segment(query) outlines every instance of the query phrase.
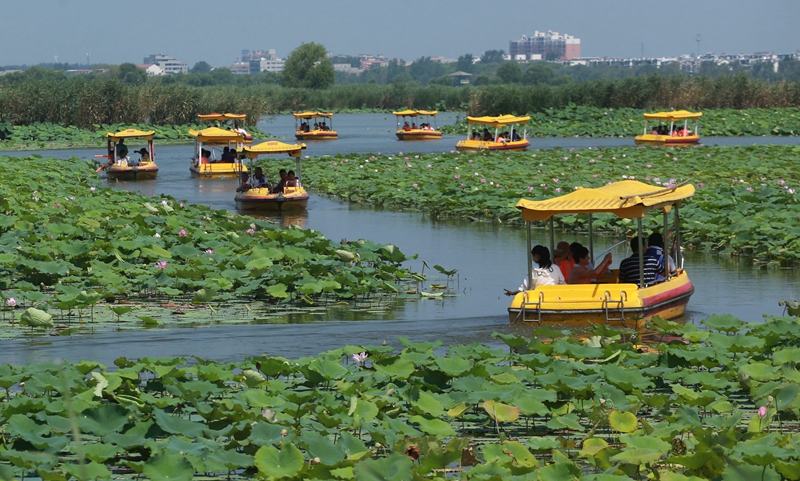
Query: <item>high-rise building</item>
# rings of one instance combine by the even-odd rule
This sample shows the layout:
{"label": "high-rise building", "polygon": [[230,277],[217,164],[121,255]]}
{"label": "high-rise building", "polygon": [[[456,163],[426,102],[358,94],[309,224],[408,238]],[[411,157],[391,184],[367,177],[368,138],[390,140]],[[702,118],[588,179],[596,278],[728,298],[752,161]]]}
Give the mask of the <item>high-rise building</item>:
{"label": "high-rise building", "polygon": [[569,60],[573,58],[580,57],[580,39],[574,37],[569,35],[562,35],[557,32],[550,31],[544,32],[535,31],[533,35],[529,36],[524,35],[518,40],[510,40],[509,51],[511,59],[519,61],[545,60],[554,56],[557,60]]}
{"label": "high-rise building", "polygon": [[157,65],[162,69],[164,74],[188,73],[188,64],[179,61],[169,55],[161,54],[153,54],[144,58],[144,64],[153,64]]}

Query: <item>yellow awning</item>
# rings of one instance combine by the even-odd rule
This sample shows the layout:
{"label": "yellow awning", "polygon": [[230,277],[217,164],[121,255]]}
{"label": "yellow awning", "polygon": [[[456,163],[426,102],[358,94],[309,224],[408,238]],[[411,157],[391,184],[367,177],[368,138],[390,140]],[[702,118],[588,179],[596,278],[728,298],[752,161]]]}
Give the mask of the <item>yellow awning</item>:
{"label": "yellow awning", "polygon": [[199,118],[204,121],[216,121],[239,120],[244,121],[246,118],[246,114],[221,113],[213,113],[209,114],[198,114]]}
{"label": "yellow awning", "polygon": [[244,140],[243,136],[239,133],[231,130],[226,130],[216,127],[212,127],[200,130],[189,130],[189,134],[194,137],[200,142],[206,143],[221,142],[225,143],[230,142],[243,142]]}
{"label": "yellow awning", "polygon": [[490,116],[476,117],[467,116],[468,124],[480,124],[489,125],[495,127],[501,127],[513,124],[525,124],[530,120],[529,116],[520,117],[511,115],[503,115],[494,117]]}
{"label": "yellow awning", "polygon": [[687,184],[672,188],[645,184],[637,181],[626,180],[592,189],[579,189],[559,197],[538,201],[522,199],[515,206],[522,211],[522,216],[524,221],[546,220],[557,214],[581,214],[612,213],[621,218],[643,218],[652,209],[658,209],[673,205],[693,195],[695,191],[693,184]]}
{"label": "yellow awning", "polygon": [[414,110],[406,109],[408,110],[392,112],[395,116],[408,116],[412,117],[421,116],[434,116],[438,114],[438,111]]}
{"label": "yellow awning", "polygon": [[695,119],[700,117],[704,114],[698,112],[698,113],[691,112],[684,110],[677,111],[664,112],[650,113],[644,113],[645,120],[660,120],[672,122],[673,121],[678,121],[686,119]]}
{"label": "yellow awning", "polygon": [[321,117],[332,119],[333,113],[328,113],[312,111],[304,111],[306,112],[294,113],[293,112],[293,116],[297,119],[305,119]]}
{"label": "yellow awning", "polygon": [[259,155],[288,153],[290,156],[297,157],[301,155],[302,150],[306,148],[306,144],[288,144],[277,141],[266,141],[250,147],[244,147],[243,150],[247,155],[249,159],[256,159]]}
{"label": "yellow awning", "polygon": [[155,133],[155,131],[142,131],[134,129],[129,129],[115,133],[108,132],[106,137],[117,143],[120,139],[135,138],[141,138],[148,141],[152,140]]}

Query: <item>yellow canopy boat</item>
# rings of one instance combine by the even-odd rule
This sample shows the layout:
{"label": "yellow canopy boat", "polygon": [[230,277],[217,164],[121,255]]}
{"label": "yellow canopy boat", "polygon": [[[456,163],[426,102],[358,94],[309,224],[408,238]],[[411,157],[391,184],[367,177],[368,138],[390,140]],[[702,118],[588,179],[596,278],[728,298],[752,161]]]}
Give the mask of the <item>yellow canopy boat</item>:
{"label": "yellow canopy boat", "polygon": [[272,155],[285,153],[296,159],[296,178],[283,179],[273,186],[268,183],[264,186],[255,179],[242,179],[235,198],[236,209],[249,211],[256,210],[281,211],[301,209],[306,209],[308,204],[309,196],[307,192],[301,184],[301,162],[302,150],[306,148],[306,144],[287,144],[276,141],[266,141],[251,147],[244,147],[244,153],[251,161],[262,155]]}
{"label": "yellow canopy boat", "polygon": [[[332,119],[333,113],[329,113],[312,111],[305,111],[307,112],[294,113],[296,131],[295,136],[297,140],[330,140],[338,138],[338,133],[332,129]],[[331,124],[329,126],[325,119]],[[310,124],[313,120],[313,126]]]}
{"label": "yellow canopy boat", "polygon": [[198,118],[207,123],[211,127],[226,127],[227,130],[232,130],[240,133],[246,142],[252,142],[252,136],[243,127],[246,120],[246,114],[224,113],[212,113],[210,114],[198,114]]}
{"label": "yellow canopy boat", "polygon": [[[435,118],[439,111],[413,110],[398,111],[393,113],[397,118],[397,128],[396,135],[399,140],[434,140],[442,138],[442,132],[436,129]],[[417,123],[417,117],[422,117],[423,122]],[[433,120],[433,125],[430,124]]]}
{"label": "yellow canopy boat", "polygon": [[[151,180],[156,178],[159,169],[155,162],[155,155],[153,139],[156,131],[142,131],[134,129],[129,129],[114,133],[107,132],[107,145],[108,155],[103,157],[107,157],[110,161],[98,170],[106,169],[108,178],[123,180]],[[128,146],[124,144],[126,139],[141,139],[147,142],[147,147],[132,152],[138,154],[138,158],[130,158]]]}
{"label": "yellow canopy boat", "polygon": [[[683,110],[669,112],[647,113],[644,114],[645,122],[643,134],[635,137],[635,144],[657,144],[661,145],[666,144],[671,145],[696,144],[701,140],[698,134],[699,128],[699,118],[704,114],[691,112]],[[694,120],[693,130],[691,124],[689,124],[689,120]],[[647,127],[649,123],[652,127]]]}
{"label": "yellow canopy boat", "polygon": [[[594,258],[592,240],[592,219],[595,214],[608,213],[624,218],[637,220],[639,244],[639,283],[620,283],[618,269],[611,270],[606,276],[591,284],[544,285],[531,288],[523,288],[514,297],[508,310],[510,323],[540,324],[544,322],[562,324],[581,324],[596,323],[620,325],[635,328],[643,328],[645,320],[657,315],[665,319],[672,319],[683,314],[694,288],[683,266],[680,250],[680,220],[678,208],[682,201],[695,193],[694,185],[686,184],[666,188],[628,180],[593,189],[579,189],[565,195],[540,201],[522,199],[517,203],[527,227],[528,265],[527,286],[533,286],[533,272],[531,250],[531,222],[549,220],[550,234],[550,252],[553,252],[554,243],[553,216],[563,214],[584,214],[589,216],[590,259]],[[665,279],[646,285],[642,266],[645,249],[643,245],[642,218],[652,211],[663,213],[663,230],[668,233],[668,214],[674,210],[676,266],[670,266],[669,256],[665,256]]]}
{"label": "yellow canopy boat", "polygon": [[[531,144],[527,139],[527,131],[525,127],[530,118],[529,116],[520,117],[512,115],[505,115],[493,117],[489,116],[477,117],[467,116],[468,132],[467,139],[458,142],[455,148],[459,151],[502,150],[519,151],[524,150]],[[473,125],[480,124],[484,125],[483,132],[473,131]],[[519,136],[519,130],[518,125],[523,127],[523,136]],[[509,128],[510,132],[500,132],[500,128]],[[494,128],[494,133],[490,132],[489,127]]]}
{"label": "yellow canopy boat", "polygon": [[[195,146],[190,169],[192,177],[237,177],[243,172],[247,172],[247,167],[241,163],[239,156],[245,146],[252,141],[245,141],[241,133],[231,130],[226,130],[216,127],[211,127],[201,130],[189,130],[189,134],[195,138]],[[235,156],[231,151],[235,150]]]}

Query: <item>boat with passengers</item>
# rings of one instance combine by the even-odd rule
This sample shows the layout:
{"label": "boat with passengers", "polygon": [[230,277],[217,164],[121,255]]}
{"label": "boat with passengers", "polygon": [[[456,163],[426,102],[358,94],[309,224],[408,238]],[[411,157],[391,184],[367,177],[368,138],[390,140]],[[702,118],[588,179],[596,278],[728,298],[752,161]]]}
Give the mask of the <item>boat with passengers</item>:
{"label": "boat with passengers", "polygon": [[700,140],[699,133],[699,118],[704,114],[683,110],[652,113],[644,113],[645,122],[643,134],[635,137],[635,144],[676,145],[698,144]]}
{"label": "boat with passengers", "polygon": [[[680,247],[680,226],[679,205],[696,192],[694,186],[687,183],[664,187],[650,185],[636,181],[626,180],[595,188],[579,189],[558,197],[536,201],[521,199],[516,206],[521,212],[527,230],[528,270],[526,281],[513,298],[508,311],[510,323],[538,324],[549,323],[573,325],[604,324],[634,328],[643,328],[646,320],[656,316],[666,319],[673,319],[683,314],[694,289],[683,264]],[[638,258],[634,263],[634,270],[638,268],[638,282],[621,282],[619,269],[612,269],[594,283],[534,286],[531,248],[532,240],[531,226],[533,222],[548,221],[550,252],[554,251],[554,215],[588,215],[589,259],[593,259],[593,217],[602,214],[615,215],[622,219],[637,219],[638,239]],[[657,280],[647,283],[643,266],[646,262],[642,219],[650,213],[662,213],[663,232],[670,232],[669,215],[673,214],[675,266],[671,265],[670,255],[665,256],[665,269]]]}
{"label": "boat with passengers", "polygon": [[239,155],[244,147],[251,144],[252,140],[246,140],[241,133],[233,130],[227,130],[217,127],[210,127],[200,130],[189,130],[189,134],[195,138],[194,153],[191,161],[190,172],[193,177],[219,178],[232,177],[237,177],[243,172],[247,172],[247,167],[242,163]]}
{"label": "boat with passengers", "polygon": [[198,114],[198,118],[202,121],[205,122],[208,127],[217,127],[229,130],[235,131],[241,134],[245,141],[252,141],[253,137],[243,127],[246,120],[246,114],[224,113],[212,113],[210,114]]}
{"label": "boat with passengers", "polygon": [[295,120],[295,136],[297,140],[329,140],[338,139],[338,133],[332,127],[332,121],[333,113],[329,113],[313,111],[304,111],[306,112],[293,113]]}
{"label": "boat with passengers", "polygon": [[397,128],[396,135],[399,140],[436,140],[442,138],[442,132],[436,129],[435,117],[439,111],[413,110],[406,110],[393,112],[397,119]]}
{"label": "boat with passengers", "polygon": [[[128,129],[116,133],[108,132],[106,136],[108,154],[97,156],[108,158],[109,162],[100,167],[98,171],[105,169],[108,179],[129,180],[151,180],[156,178],[159,169],[155,162],[154,139],[155,131],[142,131],[134,129]],[[139,139],[146,142],[146,146],[132,152],[139,155],[130,155],[129,146],[124,144],[127,139]]]}
{"label": "boat with passengers", "polygon": [[287,144],[276,141],[266,141],[253,146],[244,148],[244,154],[251,162],[251,173],[253,172],[252,163],[258,156],[287,154],[296,159],[295,177],[283,179],[275,185],[267,184],[258,184],[257,180],[252,178],[242,179],[235,198],[236,208],[243,211],[259,210],[264,211],[282,211],[306,209],[308,204],[309,195],[301,183],[302,174],[301,169],[301,162],[302,150],[306,148],[306,144]]}
{"label": "boat with passengers", "polygon": [[[497,116],[467,117],[468,127],[467,139],[459,141],[456,146],[457,151],[479,151],[486,150],[519,151],[524,150],[531,144],[527,139],[527,131],[526,126],[531,117],[528,116],[501,115]],[[483,131],[479,132],[475,125],[484,125]],[[523,132],[519,135],[520,127]]]}

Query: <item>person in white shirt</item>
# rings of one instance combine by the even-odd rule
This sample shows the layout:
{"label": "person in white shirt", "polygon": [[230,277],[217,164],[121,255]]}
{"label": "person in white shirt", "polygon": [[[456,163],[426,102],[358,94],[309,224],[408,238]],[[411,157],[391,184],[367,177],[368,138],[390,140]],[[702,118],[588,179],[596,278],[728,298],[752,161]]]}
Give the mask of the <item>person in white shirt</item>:
{"label": "person in white shirt", "polygon": [[[541,245],[535,245],[531,251],[533,260],[532,281],[531,289],[546,285],[562,285],[567,283],[561,270],[558,266],[554,265],[551,259],[549,249]],[[515,295],[519,292],[527,290],[526,282],[515,291],[505,289],[505,294],[509,296]]]}

